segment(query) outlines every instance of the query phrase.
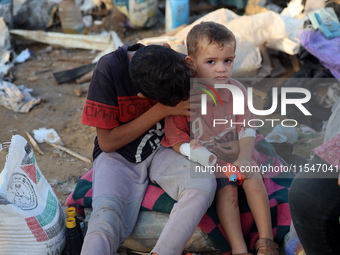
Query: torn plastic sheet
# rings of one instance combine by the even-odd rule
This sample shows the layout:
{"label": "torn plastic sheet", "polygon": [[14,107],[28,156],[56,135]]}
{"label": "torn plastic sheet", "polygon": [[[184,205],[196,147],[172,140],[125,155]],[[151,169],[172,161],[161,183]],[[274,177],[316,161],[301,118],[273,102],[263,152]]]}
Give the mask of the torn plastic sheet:
{"label": "torn plastic sheet", "polygon": [[54,144],[63,145],[63,144],[58,134],[55,129],[52,128],[48,129],[45,127],[37,129],[35,129],[33,131],[34,139],[39,143],[48,142]]}
{"label": "torn plastic sheet", "polygon": [[7,108],[16,112],[26,113],[30,111],[34,105],[41,103],[41,98],[35,98],[31,96],[30,92],[32,92],[32,89],[27,89],[24,85],[16,86],[16,85],[6,81],[0,80],[0,105],[2,105]]}
{"label": "torn plastic sheet", "polygon": [[30,49],[25,49],[27,50],[24,50],[16,57],[15,62],[18,63],[24,63],[26,60],[30,58],[31,54],[29,50]]}
{"label": "torn plastic sheet", "polygon": [[19,27],[27,29],[45,29],[47,26],[51,18],[53,7],[59,4],[63,0],[22,0],[18,1],[13,1],[13,23],[14,27]]}

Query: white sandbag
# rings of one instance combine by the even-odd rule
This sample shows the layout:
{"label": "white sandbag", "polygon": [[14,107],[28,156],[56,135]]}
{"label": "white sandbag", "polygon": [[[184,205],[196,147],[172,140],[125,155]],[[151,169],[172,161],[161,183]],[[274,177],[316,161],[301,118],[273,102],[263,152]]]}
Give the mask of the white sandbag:
{"label": "white sandbag", "polygon": [[236,53],[236,57],[234,62],[234,66],[233,70],[232,77],[236,78],[241,77],[246,77],[253,76],[255,75],[251,72],[254,72],[260,68],[262,64],[262,58],[259,47],[256,47],[253,43],[244,41],[238,41],[237,44]]}
{"label": "white sandbag", "polygon": [[203,21],[213,21],[222,24],[226,25],[228,27],[226,24],[230,21],[239,18],[240,16],[230,10],[224,8],[220,8],[222,9],[219,9],[209,13],[198,19],[189,25],[185,27],[179,31],[173,36],[177,37],[180,40],[186,41],[186,37],[188,33],[191,29],[194,26],[202,22]]}
{"label": "white sandbag", "polygon": [[283,20],[280,15],[272,11],[267,11],[269,12],[260,13],[250,16],[243,16],[237,19],[231,21],[227,24],[225,24],[235,35],[236,38],[240,41],[245,41],[252,42],[256,46],[261,46],[273,40],[282,39],[285,35],[285,24]]}
{"label": "white sandbag", "polygon": [[276,40],[284,38],[286,33],[285,28],[285,24],[283,20],[280,15],[272,11],[270,11],[249,16],[239,16],[229,10],[225,9],[219,9],[206,15],[192,23],[191,25],[187,26],[174,35],[179,39],[185,41],[187,34],[192,27],[204,21],[213,21],[224,25],[231,30],[234,34],[237,40],[237,42],[242,41],[246,41],[254,44],[254,46],[260,46],[271,41],[272,40]]}
{"label": "white sandbag", "polygon": [[57,255],[61,254],[65,246],[66,237],[65,216],[62,208],[54,192],[37,165],[33,151],[31,147],[24,138],[19,135],[14,135],[12,138],[5,166],[0,176],[0,254],[13,255]]}
{"label": "white sandbag", "polygon": [[170,45],[171,49],[184,54],[187,54],[187,50],[183,40],[179,40],[177,37],[173,36],[161,36],[157,37],[144,38],[138,41],[138,43],[140,43],[144,45],[162,45],[166,43]]}
{"label": "white sandbag", "polygon": [[[141,211],[138,217],[137,222],[129,238],[124,242],[123,247],[136,251],[141,252],[150,252],[156,244],[163,229],[169,218],[169,214],[151,211]],[[184,251],[196,252],[199,253],[201,252],[216,251],[216,249],[209,238],[207,234],[197,227],[193,235],[185,247]]]}
{"label": "white sandbag", "polygon": [[280,14],[280,16],[283,20],[285,24],[285,35],[283,38],[267,42],[266,47],[270,48],[284,52],[290,55],[294,55],[298,53],[300,45],[300,41],[298,37],[298,33],[303,29],[304,22],[308,19],[306,12],[302,14],[304,7],[301,0],[293,0],[288,3],[288,5]]}

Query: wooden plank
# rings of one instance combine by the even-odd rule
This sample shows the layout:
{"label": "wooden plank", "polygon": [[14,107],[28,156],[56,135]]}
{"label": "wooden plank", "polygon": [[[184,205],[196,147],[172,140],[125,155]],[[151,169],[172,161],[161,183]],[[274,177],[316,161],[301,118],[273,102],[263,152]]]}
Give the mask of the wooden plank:
{"label": "wooden plank", "polygon": [[87,64],[91,63],[92,61],[88,59],[77,59],[66,57],[58,57],[57,59],[58,61],[73,62]]}
{"label": "wooden plank", "polygon": [[123,43],[113,40],[112,39],[115,32],[113,31],[108,35],[96,35],[68,34],[53,32],[46,32],[39,30],[38,31],[26,30],[15,29],[9,31],[12,37],[24,40],[29,40],[48,44],[53,45],[61,46],[67,48],[77,48],[93,50],[98,50],[102,51],[107,49],[111,44],[118,44],[114,46],[117,48]]}
{"label": "wooden plank", "polygon": [[26,133],[26,134],[34,149],[37,150],[38,153],[42,155],[44,155],[44,153],[40,148],[34,138],[27,132]]}
{"label": "wooden plank", "polygon": [[96,63],[92,63],[90,64],[85,65],[69,70],[61,71],[53,73],[53,75],[59,84],[61,84],[78,78],[86,74],[91,71],[95,68]]}
{"label": "wooden plank", "polygon": [[71,150],[59,145],[50,143],[49,142],[45,142],[48,144],[53,147],[57,149],[59,149],[83,161],[88,163],[92,163],[91,160]]}
{"label": "wooden plank", "polygon": [[76,83],[84,83],[90,81],[92,77],[93,73],[93,71],[92,71],[88,73],[77,79],[76,78]]}

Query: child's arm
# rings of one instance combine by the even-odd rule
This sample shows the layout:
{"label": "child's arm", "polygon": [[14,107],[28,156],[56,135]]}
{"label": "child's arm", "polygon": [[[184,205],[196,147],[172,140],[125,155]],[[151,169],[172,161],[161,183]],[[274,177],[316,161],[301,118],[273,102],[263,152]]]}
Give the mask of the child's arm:
{"label": "child's arm", "polygon": [[196,162],[202,165],[207,166],[211,166],[215,164],[217,159],[217,158],[214,154],[209,151],[204,147],[199,144],[199,140],[195,139],[190,142],[191,143],[183,142],[179,142],[172,146],[173,150],[180,154],[181,154],[188,157],[190,161]]}
{"label": "child's arm", "polygon": [[181,154],[180,149],[181,145],[185,143],[186,142],[180,142],[172,146],[173,150],[176,151],[176,152]]}
{"label": "child's arm", "polygon": [[207,166],[211,166],[216,163],[217,157],[200,144],[198,139],[190,140],[190,128],[187,117],[183,116],[170,116],[165,119],[165,136],[161,142],[164,147],[172,147],[176,152],[188,157],[190,161],[196,162],[202,165]]}
{"label": "child's arm", "polygon": [[176,149],[173,147],[175,151],[179,150],[179,153],[183,155],[188,157],[188,159],[194,162],[196,162],[204,166],[212,166],[216,163],[217,159],[217,157],[203,146],[200,144],[198,139],[194,139],[189,143],[179,143],[175,145]]}
{"label": "child's arm", "polygon": [[186,101],[182,101],[174,107],[166,106],[159,103],[156,104],[143,114],[137,118],[128,123],[121,125],[109,130],[97,128],[97,132],[98,142],[100,147],[102,151],[108,153],[112,152],[133,141],[143,134],[159,121],[164,118],[170,115],[182,115],[191,116],[189,111],[190,107],[189,100]]}

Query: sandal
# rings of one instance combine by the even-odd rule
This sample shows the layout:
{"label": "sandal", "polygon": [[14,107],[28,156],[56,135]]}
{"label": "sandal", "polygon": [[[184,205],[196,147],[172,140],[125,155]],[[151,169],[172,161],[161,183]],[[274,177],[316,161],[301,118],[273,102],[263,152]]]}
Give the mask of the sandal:
{"label": "sandal", "polygon": [[256,241],[255,246],[256,254],[259,255],[279,255],[279,248],[277,244],[272,240],[267,238],[261,238]]}

